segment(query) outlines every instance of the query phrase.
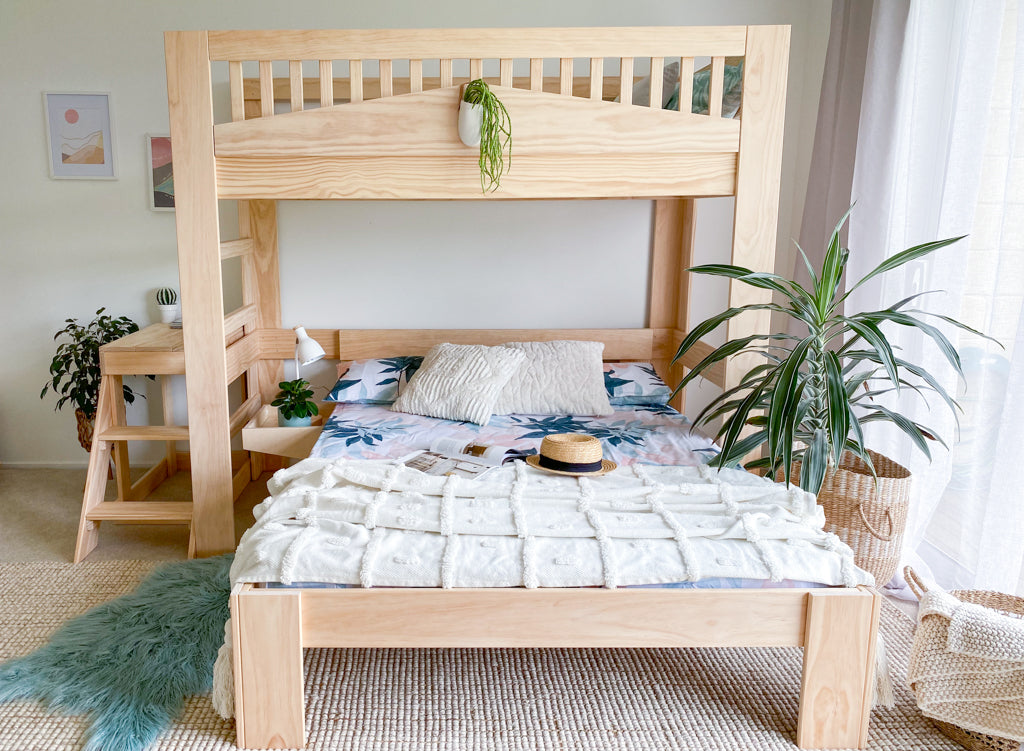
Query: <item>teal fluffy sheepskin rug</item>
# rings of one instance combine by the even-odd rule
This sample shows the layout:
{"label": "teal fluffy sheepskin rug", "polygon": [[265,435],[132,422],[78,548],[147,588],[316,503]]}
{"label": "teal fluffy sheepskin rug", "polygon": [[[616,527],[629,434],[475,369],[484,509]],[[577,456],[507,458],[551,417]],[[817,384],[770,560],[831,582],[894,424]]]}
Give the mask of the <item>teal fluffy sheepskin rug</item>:
{"label": "teal fluffy sheepskin rug", "polygon": [[224,638],[224,626],[229,614],[229,570],[233,556],[229,555],[165,565],[155,570],[134,592],[97,607],[61,626],[46,645],[26,656],[0,664],[0,703],[15,700],[38,700],[50,709],[70,714],[89,713],[93,721],[83,751],[142,751],[161,734],[181,711],[186,697],[211,689],[214,662]]}

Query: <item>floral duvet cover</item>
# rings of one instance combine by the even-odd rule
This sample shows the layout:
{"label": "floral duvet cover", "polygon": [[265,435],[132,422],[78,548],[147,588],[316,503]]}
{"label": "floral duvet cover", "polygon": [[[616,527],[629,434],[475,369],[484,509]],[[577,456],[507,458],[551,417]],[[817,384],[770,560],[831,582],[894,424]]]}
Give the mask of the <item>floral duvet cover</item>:
{"label": "floral duvet cover", "polygon": [[437,438],[457,438],[488,445],[496,445],[534,453],[545,435],[572,432],[593,435],[602,441],[605,457],[620,464],[695,465],[705,463],[718,452],[710,438],[694,430],[686,418],[671,407],[656,405],[640,405],[617,407],[613,415],[602,417],[535,415],[495,415],[487,426],[439,419],[392,411],[387,405],[340,403],[335,407],[311,453],[312,458],[383,459],[400,458],[418,450],[427,449]]}

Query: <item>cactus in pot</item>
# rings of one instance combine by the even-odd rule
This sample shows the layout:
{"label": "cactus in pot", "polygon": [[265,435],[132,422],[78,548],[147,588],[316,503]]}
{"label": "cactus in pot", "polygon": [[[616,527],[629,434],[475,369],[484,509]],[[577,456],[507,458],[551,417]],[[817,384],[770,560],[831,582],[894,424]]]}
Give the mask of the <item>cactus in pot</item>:
{"label": "cactus in pot", "polygon": [[170,323],[174,321],[177,316],[177,302],[178,296],[176,292],[173,288],[166,287],[156,290],[156,300],[160,313],[162,323]]}

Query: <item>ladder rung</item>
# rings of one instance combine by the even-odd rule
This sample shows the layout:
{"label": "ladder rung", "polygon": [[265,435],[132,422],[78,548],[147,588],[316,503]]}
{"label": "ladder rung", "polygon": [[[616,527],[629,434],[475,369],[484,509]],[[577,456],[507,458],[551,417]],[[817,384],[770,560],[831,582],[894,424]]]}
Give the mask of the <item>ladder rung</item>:
{"label": "ladder rung", "polygon": [[189,431],[187,426],[112,426],[100,432],[99,436],[100,440],[109,441],[189,441]]}
{"label": "ladder rung", "polygon": [[132,522],[142,524],[191,524],[193,504],[189,502],[169,502],[151,501],[115,502],[102,502],[87,513],[87,519],[91,521],[109,521]]}

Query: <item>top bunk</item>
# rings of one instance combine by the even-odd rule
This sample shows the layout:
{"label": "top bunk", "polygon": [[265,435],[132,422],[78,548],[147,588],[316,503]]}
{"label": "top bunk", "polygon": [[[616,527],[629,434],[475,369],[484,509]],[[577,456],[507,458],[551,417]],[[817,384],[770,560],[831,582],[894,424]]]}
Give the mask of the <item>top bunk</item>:
{"label": "top bunk", "polygon": [[[212,164],[218,199],[458,199],[631,198],[724,196],[763,186],[780,154],[765,156],[765,149],[781,151],[790,28],[779,26],[508,29],[168,32],[166,36],[169,101],[210,101],[210,109],[195,115],[214,124],[211,132],[172,133],[177,161],[180,137],[191,141],[183,146]],[[463,83],[483,77],[508,109],[512,124],[511,166],[498,191],[481,193],[477,149],[463,146],[457,134],[457,111]],[[226,65],[231,118],[212,122],[214,80],[223,80]]]}

